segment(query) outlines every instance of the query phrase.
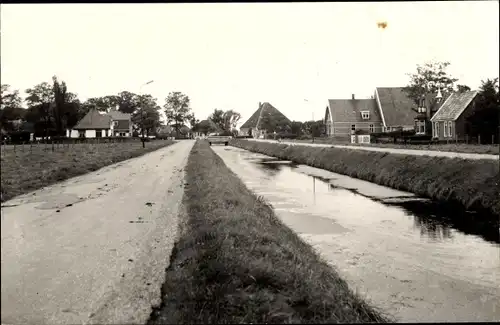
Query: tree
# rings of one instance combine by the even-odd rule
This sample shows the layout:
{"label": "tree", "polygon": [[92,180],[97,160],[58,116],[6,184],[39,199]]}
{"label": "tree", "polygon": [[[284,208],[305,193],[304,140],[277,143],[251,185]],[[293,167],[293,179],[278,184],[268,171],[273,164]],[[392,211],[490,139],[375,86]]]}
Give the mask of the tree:
{"label": "tree", "polygon": [[168,125],[172,124],[176,131],[178,137],[179,131],[183,124],[189,121],[191,111],[190,104],[190,100],[188,96],[180,92],[170,92],[168,96],[165,100],[165,104],[164,107]]}
{"label": "tree", "polygon": [[32,88],[25,89],[25,91],[28,95],[25,100],[29,108],[30,107],[42,104],[52,103],[54,99],[54,95],[52,86],[48,82],[43,82],[36,85]]}
{"label": "tree", "polygon": [[141,108],[137,109],[132,115],[132,121],[137,127],[141,129],[142,136],[143,134],[149,135],[152,131],[161,126],[159,110],[161,110],[161,107],[156,105],[146,105]]}
{"label": "tree", "polygon": [[231,131],[235,130],[238,122],[241,118],[241,114],[233,110],[229,110],[225,112],[223,116],[224,126],[223,130],[226,131]]}
{"label": "tree", "polygon": [[215,109],[214,108],[214,112],[209,116],[209,119],[217,125],[221,130],[225,131],[225,121],[224,116],[225,112],[223,110]]}
{"label": "tree", "polygon": [[475,103],[476,107],[474,114],[467,119],[468,129],[472,136],[482,135],[480,136],[485,139],[494,135],[496,139],[496,142],[498,142],[500,119],[500,108],[499,104],[500,98],[499,91],[498,78],[493,79],[488,79],[485,81],[481,81],[481,87],[480,85],[478,96]]}
{"label": "tree", "polygon": [[291,124],[291,133],[297,136],[301,136],[303,134],[304,130],[304,126],[302,122],[298,121],[293,121]]}
{"label": "tree", "polygon": [[0,123],[1,127],[7,131],[14,131],[17,125],[13,122],[24,118],[25,114],[25,110],[21,106],[22,100],[20,96],[18,90],[10,91],[10,86],[6,84],[1,84],[1,98],[0,119]]}
{"label": "tree", "polygon": [[452,92],[454,88],[454,83],[459,80],[451,77],[447,74],[446,70],[450,63],[448,62],[428,62],[423,65],[417,65],[417,72],[408,74],[410,78],[410,82],[404,89],[410,99],[412,99],[418,107],[423,96],[429,93],[437,93],[438,88]]}
{"label": "tree", "polygon": [[128,91],[121,91],[116,98],[119,106],[118,110],[124,113],[128,113],[130,114],[136,111],[136,110],[139,106],[139,96],[136,94],[132,93]]}
{"label": "tree", "polygon": [[3,110],[6,108],[17,108],[21,107],[22,100],[19,94],[19,90],[16,90],[10,91],[10,85],[6,84],[2,84],[1,87],[1,98],[0,109]]}
{"label": "tree", "polygon": [[471,90],[471,88],[469,86],[465,85],[457,84],[457,92],[461,93],[466,92]]}

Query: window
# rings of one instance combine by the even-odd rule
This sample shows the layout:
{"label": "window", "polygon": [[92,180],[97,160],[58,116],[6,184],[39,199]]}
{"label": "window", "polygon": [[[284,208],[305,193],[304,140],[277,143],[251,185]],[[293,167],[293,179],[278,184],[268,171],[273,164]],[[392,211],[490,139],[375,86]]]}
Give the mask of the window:
{"label": "window", "polygon": [[354,134],[355,130],[356,132],[356,128],[355,124],[352,124],[351,127],[351,134]]}
{"label": "window", "polygon": [[85,131],[84,130],[80,130],[78,131],[79,137],[80,138],[85,138]]}
{"label": "window", "polygon": [[446,121],[444,121],[444,137],[448,137],[448,132],[447,134],[448,128],[448,122]]}
{"label": "window", "polygon": [[370,116],[369,111],[361,111],[362,119],[369,119]]}
{"label": "window", "polygon": [[369,126],[370,133],[374,133],[374,126],[375,125],[371,124]]}
{"label": "window", "polygon": [[448,121],[448,135],[449,137],[453,137],[452,132],[452,121]]}
{"label": "window", "polygon": [[96,130],[96,138],[101,138],[102,136],[102,131],[100,130]]}
{"label": "window", "polygon": [[440,136],[440,126],[439,122],[436,122],[436,137],[439,138]]}
{"label": "window", "polygon": [[113,121],[113,126],[116,127],[118,126],[118,121]]}

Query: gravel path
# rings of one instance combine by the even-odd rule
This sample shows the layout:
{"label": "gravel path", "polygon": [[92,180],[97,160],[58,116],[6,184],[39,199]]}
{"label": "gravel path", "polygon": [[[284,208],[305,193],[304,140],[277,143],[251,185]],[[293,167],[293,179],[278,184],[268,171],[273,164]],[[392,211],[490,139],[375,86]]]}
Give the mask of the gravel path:
{"label": "gravel path", "polygon": [[145,323],[149,317],[152,307],[160,304],[160,292],[169,258],[177,233],[177,218],[183,194],[185,164],[194,141],[181,141],[173,145],[136,158],[115,164],[85,175],[18,197],[3,204],[1,211],[1,263],[2,281],[1,322],[9,324],[78,324],[106,324]]}

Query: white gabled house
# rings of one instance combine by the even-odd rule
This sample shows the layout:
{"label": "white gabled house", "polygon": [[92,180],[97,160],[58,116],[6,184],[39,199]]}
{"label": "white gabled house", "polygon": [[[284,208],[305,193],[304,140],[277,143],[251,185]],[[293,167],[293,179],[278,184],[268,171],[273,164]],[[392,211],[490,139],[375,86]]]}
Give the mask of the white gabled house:
{"label": "white gabled house", "polygon": [[114,137],[128,137],[132,136],[132,129],[131,114],[126,114],[113,109],[109,112],[100,112],[95,109],[91,109],[72,129],[68,129],[66,133],[67,137],[72,138],[91,138]]}

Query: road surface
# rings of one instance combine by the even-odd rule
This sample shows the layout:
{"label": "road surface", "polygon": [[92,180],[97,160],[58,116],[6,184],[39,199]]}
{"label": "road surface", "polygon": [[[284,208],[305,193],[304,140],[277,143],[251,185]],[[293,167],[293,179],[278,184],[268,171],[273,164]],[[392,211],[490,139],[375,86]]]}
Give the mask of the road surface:
{"label": "road surface", "polygon": [[184,168],[194,141],[181,141],[173,145],[139,157],[106,167],[97,171],[16,198],[4,203],[1,209],[1,296],[1,324],[108,324],[145,323],[149,317],[152,307],[161,303],[160,291],[177,231],[177,219],[183,194]]}
{"label": "road surface", "polygon": [[[327,147],[344,148],[356,150],[376,151],[381,152],[386,152],[398,154],[417,155],[426,156],[447,157],[451,158],[474,159],[488,159],[499,160],[499,155],[466,153],[448,152],[428,150],[404,149],[387,148],[377,147],[367,147],[359,146],[339,145],[325,144],[311,143],[300,143],[294,142],[282,141],[281,144],[296,145],[302,145],[320,147]],[[277,140],[257,139],[247,139],[245,140],[277,143]]]}

